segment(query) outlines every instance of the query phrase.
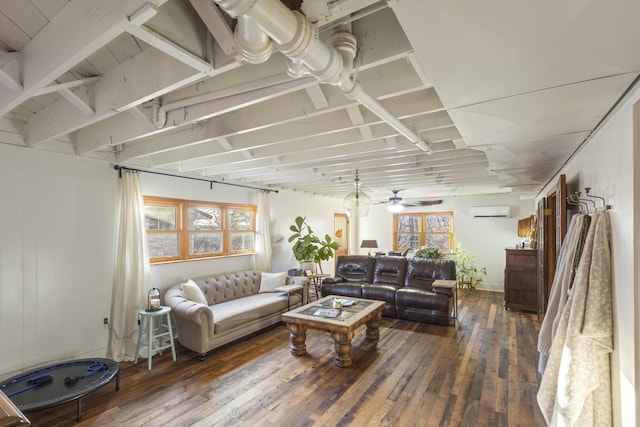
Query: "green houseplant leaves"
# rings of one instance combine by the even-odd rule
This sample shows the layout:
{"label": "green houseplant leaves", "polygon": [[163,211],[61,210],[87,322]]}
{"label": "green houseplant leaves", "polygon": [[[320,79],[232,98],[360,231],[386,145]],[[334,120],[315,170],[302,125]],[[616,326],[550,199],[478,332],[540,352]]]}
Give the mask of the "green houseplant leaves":
{"label": "green houseplant leaves", "polygon": [[334,255],[336,250],[339,249],[339,244],[333,240],[329,234],[326,234],[323,239],[314,234],[312,229],[306,222],[306,217],[298,216],[289,228],[293,233],[288,239],[289,242],[295,242],[292,249],[293,254],[297,261],[312,261],[319,266],[320,272],[322,272],[321,261],[325,261],[331,259]]}

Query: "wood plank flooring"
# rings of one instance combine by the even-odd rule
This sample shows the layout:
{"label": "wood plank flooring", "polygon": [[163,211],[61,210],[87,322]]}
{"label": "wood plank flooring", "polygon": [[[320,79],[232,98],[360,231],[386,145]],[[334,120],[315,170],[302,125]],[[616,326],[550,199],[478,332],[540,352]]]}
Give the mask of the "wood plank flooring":
{"label": "wood plank flooring", "polygon": [[504,310],[503,294],[483,291],[459,291],[459,320],[454,328],[383,318],[378,345],[364,341],[365,327],[360,328],[353,341],[352,367],[340,368],[333,365],[333,343],[328,334],[316,331],[307,332],[307,356],[295,357],[289,353],[289,334],[285,327],[280,325],[250,338],[211,352],[204,362],[199,361],[196,355],[177,344],[178,360],[174,364],[169,351],[153,358],[153,371],[148,371],[145,359],[137,364],[121,362],[120,391],[112,383],[83,398],[83,422],[75,423],[76,405],[72,403],[26,415],[38,426],[299,426],[545,426],[535,400],[538,387],[536,346],[539,324],[536,314]]}

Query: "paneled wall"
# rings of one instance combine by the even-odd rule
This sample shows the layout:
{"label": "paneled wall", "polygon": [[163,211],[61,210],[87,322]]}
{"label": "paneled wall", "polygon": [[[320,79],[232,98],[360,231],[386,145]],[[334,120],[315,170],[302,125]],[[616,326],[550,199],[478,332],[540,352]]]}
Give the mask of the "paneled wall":
{"label": "paneled wall", "polygon": [[114,241],[114,219],[117,176],[107,163],[58,154],[0,144],[0,374],[10,373],[47,362],[91,355],[104,356],[107,336],[102,319],[109,314],[111,296]]}

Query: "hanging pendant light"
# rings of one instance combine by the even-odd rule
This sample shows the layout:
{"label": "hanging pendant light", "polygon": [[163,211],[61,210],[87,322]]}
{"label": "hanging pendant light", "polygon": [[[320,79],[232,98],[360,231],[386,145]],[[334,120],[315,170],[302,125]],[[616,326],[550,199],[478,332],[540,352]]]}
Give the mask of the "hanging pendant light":
{"label": "hanging pendant light", "polygon": [[347,195],[344,200],[344,208],[349,216],[360,217],[367,216],[371,203],[371,198],[361,190],[361,183],[358,175],[358,171],[357,169],[354,184],[354,190]]}

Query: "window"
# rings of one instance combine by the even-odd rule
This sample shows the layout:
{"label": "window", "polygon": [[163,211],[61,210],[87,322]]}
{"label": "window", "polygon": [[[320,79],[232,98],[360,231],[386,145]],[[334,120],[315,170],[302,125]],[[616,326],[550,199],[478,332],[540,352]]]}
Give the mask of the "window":
{"label": "window", "polygon": [[236,205],[149,197],[145,197],[145,225],[147,233],[150,259],[152,263],[157,262],[254,253],[256,207],[252,205]]}
{"label": "window", "polygon": [[404,251],[410,248],[415,250],[423,246],[438,248],[442,252],[451,252],[453,243],[453,212],[429,212],[427,213],[420,213],[394,214],[394,251]]}

